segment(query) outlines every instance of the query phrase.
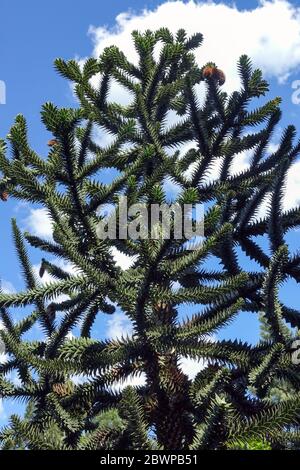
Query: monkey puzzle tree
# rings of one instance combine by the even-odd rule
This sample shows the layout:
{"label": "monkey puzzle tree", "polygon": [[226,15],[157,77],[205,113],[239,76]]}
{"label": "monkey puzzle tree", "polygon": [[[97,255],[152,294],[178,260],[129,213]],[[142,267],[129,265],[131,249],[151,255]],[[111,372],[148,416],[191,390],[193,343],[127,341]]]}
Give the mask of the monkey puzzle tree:
{"label": "monkey puzzle tree", "polygon": [[[13,236],[28,289],[24,292],[0,295],[1,317],[6,328],[0,332],[10,358],[1,367],[0,391],[3,397],[13,397],[35,403],[30,421],[15,417],[1,435],[3,442],[10,436],[26,436],[26,448],[45,448],[45,431],[55,425],[64,436],[52,448],[71,449],[209,449],[232,448],[257,439],[275,446],[298,434],[300,422],[299,368],[292,360],[293,333],[289,326],[300,327],[300,313],[286,306],[278,297],[280,284],[290,278],[300,281],[300,256],[289,252],[285,238],[287,232],[300,224],[300,209],[283,212],[282,203],[287,172],[300,151],[300,143],[294,144],[296,129],[290,125],[283,133],[278,149],[271,154],[266,150],[281,116],[278,97],[256,108],[249,107],[253,99],[264,95],[269,89],[259,70],[253,70],[249,58],[242,56],[238,64],[242,88],[229,95],[222,91],[225,75],[212,62],[204,66],[197,64],[192,51],[202,43],[201,33],[188,38],[182,29],[174,36],[166,28],[154,32],[132,33],[139,63],[132,64],[116,46],[106,48],[99,59],[89,58],[82,67],[75,61],[56,60],[56,69],[72,82],[80,105],[75,109],[60,109],[48,102],[42,109],[42,120],[51,135],[49,157],[42,158],[29,146],[25,118],[18,115],[8,137],[13,158],[6,157],[6,143],[1,144],[0,167],[3,174],[1,191],[22,200],[41,204],[46,208],[53,225],[53,241],[45,240],[28,233],[22,234],[13,220]],[[118,213],[118,196],[127,196],[128,206],[142,202],[147,208],[168,201],[164,183],[167,177],[179,187],[178,205],[204,203],[204,240],[189,251],[184,237],[124,239],[117,235],[113,240],[99,238],[97,228],[103,217],[97,208],[110,202]],[[210,337],[244,311],[262,315],[269,328],[270,338],[255,345]],[[99,341],[92,337],[92,328],[99,315],[113,315],[117,305],[132,322],[133,333],[116,340]],[[25,242],[45,252],[41,264],[40,277],[47,271],[55,280],[47,285],[38,284],[27,256]],[[127,106],[108,100],[111,82],[116,82],[129,91],[133,99]],[[270,388],[283,379],[293,390],[293,396],[276,403],[268,398]],[[191,380],[179,365],[183,358],[204,360],[204,368]],[[99,417],[110,409],[118,411],[122,423],[115,427],[99,425]],[[248,168],[235,174],[231,170],[236,156],[245,150],[251,155]],[[130,268],[122,271],[112,255],[112,248],[135,258]],[[142,373],[146,374],[144,385],[116,389],[115,384]],[[22,336],[38,322],[46,335],[39,341],[25,341]],[[32,312],[17,324],[8,309],[32,305]],[[102,147],[94,136],[97,129],[110,134],[112,143]],[[110,184],[102,183],[100,176],[104,169],[117,169],[117,175]],[[71,262],[75,268],[71,274],[50,260],[46,256]],[[12,384],[7,375],[12,369],[18,372],[21,385]],[[267,196],[270,202],[263,216],[257,217],[261,203]],[[69,333],[76,324],[82,329],[79,337],[69,340]],[[86,381],[76,385],[72,379],[75,374],[82,374]],[[219,177],[212,181],[208,175],[218,165]],[[249,270],[245,257],[255,261],[256,270]],[[187,319],[180,315],[181,305],[187,305]],[[177,116],[177,121],[169,125],[170,112]],[[261,238],[270,243],[267,251],[262,247]],[[218,260],[218,268],[212,269],[211,258]],[[188,313],[195,305],[200,311],[195,314]],[[56,298],[65,293],[64,301]]]}

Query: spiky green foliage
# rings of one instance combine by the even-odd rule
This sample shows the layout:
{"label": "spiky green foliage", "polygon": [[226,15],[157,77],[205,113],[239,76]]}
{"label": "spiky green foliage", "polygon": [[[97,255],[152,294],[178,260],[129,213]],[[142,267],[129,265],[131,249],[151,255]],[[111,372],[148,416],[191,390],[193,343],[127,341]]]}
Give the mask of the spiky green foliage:
{"label": "spiky green foliage", "polygon": [[[0,167],[3,174],[2,185],[15,198],[40,204],[46,208],[53,225],[53,240],[44,240],[28,233],[22,234],[13,221],[13,234],[28,289],[16,294],[0,294],[1,314],[5,329],[0,332],[10,358],[0,369],[0,391],[2,396],[34,402],[34,413],[28,423],[13,416],[11,426],[0,435],[4,443],[10,434],[26,436],[27,448],[43,448],[43,437],[50,426],[56,426],[63,436],[60,449],[151,449],[246,448],[256,439],[270,447],[288,432],[299,433],[299,369],[291,360],[293,335],[287,326],[300,327],[300,313],[285,306],[277,295],[281,284],[290,278],[300,281],[300,257],[289,253],[285,240],[286,233],[300,224],[300,208],[285,214],[281,205],[287,171],[299,154],[300,143],[295,143],[295,127],[285,129],[278,149],[270,155],[267,150],[275,128],[280,119],[279,98],[250,108],[253,99],[262,97],[269,89],[259,70],[253,70],[249,58],[242,55],[238,64],[242,87],[228,96],[214,77],[203,79],[202,65],[197,64],[192,51],[203,42],[200,33],[188,38],[182,29],[174,35],[166,29],[133,34],[133,40],[139,59],[135,65],[115,46],[107,48],[99,58],[89,58],[81,68],[75,61],[56,60],[56,67],[61,75],[71,81],[79,101],[77,109],[60,109],[48,102],[42,109],[42,120],[52,137],[48,158],[42,158],[29,146],[25,118],[18,115],[9,135],[12,157],[6,157],[6,143],[1,144]],[[205,241],[195,250],[187,250],[186,239],[98,239],[97,227],[103,216],[97,210],[101,204],[112,203],[117,208],[118,195],[127,195],[128,203],[161,204],[167,200],[164,184],[167,178],[180,187],[177,203],[201,203],[205,205]],[[218,341],[213,334],[245,311],[262,315],[270,332],[269,339],[253,345],[235,341]],[[113,315],[116,304],[132,322],[133,333],[118,339],[101,341],[92,338],[92,329],[98,315]],[[26,253],[25,242],[44,251],[39,275],[49,272],[54,281],[42,286],[35,278]],[[294,396],[279,403],[268,399],[270,390],[279,379],[293,386]],[[109,90],[114,80],[130,92],[131,100],[127,106],[112,101]],[[122,420],[120,428],[100,427],[97,417],[109,410],[118,410]],[[203,369],[192,381],[179,366],[183,358],[204,361]],[[231,170],[236,155],[246,151],[251,155],[248,168],[235,175]],[[112,248],[134,257],[132,267],[122,271],[112,255]],[[19,323],[13,323],[10,308],[32,305],[32,313]],[[23,340],[23,336],[37,322],[44,330],[44,339],[35,342]],[[114,385],[144,373],[146,384],[122,390]],[[114,168],[119,174],[109,185],[101,182],[101,171]],[[179,313],[181,305],[198,306],[198,312],[182,320]],[[73,264],[75,272],[71,273],[54,264],[53,256]],[[102,147],[96,137],[98,131],[110,134],[111,144]],[[256,261],[256,271],[248,271],[239,254]],[[270,201],[268,211],[258,219],[260,203],[268,196]],[[68,335],[77,324],[81,327],[81,336],[69,341]],[[13,384],[7,373],[17,370],[22,385]],[[217,163],[221,166],[218,178],[213,181],[208,176]],[[208,265],[212,255],[219,261],[219,269],[213,272]],[[174,124],[168,125],[170,112],[181,118]],[[75,384],[71,378],[77,374],[83,375],[83,383]],[[265,251],[260,242],[262,237],[269,242],[269,251]],[[61,294],[68,295],[67,300],[58,300]]]}

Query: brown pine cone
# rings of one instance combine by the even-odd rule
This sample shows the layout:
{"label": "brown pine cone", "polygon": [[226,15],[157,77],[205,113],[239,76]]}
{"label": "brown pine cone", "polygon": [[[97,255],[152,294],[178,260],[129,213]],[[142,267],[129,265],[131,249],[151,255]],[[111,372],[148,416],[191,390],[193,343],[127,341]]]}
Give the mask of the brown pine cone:
{"label": "brown pine cone", "polygon": [[217,70],[216,66],[208,65],[206,66],[205,66],[202,72],[202,75],[204,79],[213,77]]}
{"label": "brown pine cone", "polygon": [[216,77],[218,81],[220,86],[221,86],[225,83],[226,79],[225,75],[223,71],[219,69],[217,69],[216,73]]}
{"label": "brown pine cone", "polygon": [[54,393],[61,397],[65,397],[71,395],[74,389],[74,386],[72,382],[69,381],[64,383],[59,383],[53,384],[52,389]]}
{"label": "brown pine cone", "polygon": [[51,147],[55,146],[58,142],[56,139],[52,139],[48,141],[48,146]]}
{"label": "brown pine cone", "polygon": [[0,199],[5,202],[7,202],[9,195],[7,191],[3,191],[0,195]]}

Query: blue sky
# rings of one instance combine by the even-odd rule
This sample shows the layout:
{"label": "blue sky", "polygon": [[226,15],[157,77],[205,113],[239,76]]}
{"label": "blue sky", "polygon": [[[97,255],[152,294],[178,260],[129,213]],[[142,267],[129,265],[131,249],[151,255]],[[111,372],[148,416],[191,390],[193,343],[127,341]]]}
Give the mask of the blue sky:
{"label": "blue sky", "polygon": [[[179,2],[111,0],[107,2],[88,0],[81,2],[53,0],[49,2],[1,0],[0,55],[0,79],[6,83],[6,104],[0,104],[0,138],[5,137],[16,115],[21,112],[27,119],[31,144],[42,155],[46,155],[49,136],[40,121],[40,107],[46,101],[51,101],[60,106],[76,106],[69,84],[54,71],[53,62],[57,56],[67,59],[87,57],[98,52],[110,41],[119,41],[119,48],[123,45],[130,56],[130,48],[126,42],[130,28],[157,27],[157,21],[165,18],[166,26],[171,27],[182,18],[183,27],[197,25],[200,32],[207,33],[202,47],[204,63],[215,55],[228,77],[228,87],[234,87],[236,78],[233,66],[238,54],[245,52],[253,56],[255,64],[262,66],[270,84],[270,98],[278,95],[283,98],[283,113],[282,128],[289,123],[297,124],[300,116],[300,105],[292,103],[292,83],[300,78],[300,17],[299,12],[300,0],[289,3],[277,2],[275,7],[272,2],[236,1],[234,8],[231,2],[218,2],[206,4],[192,13],[192,6],[186,2]],[[10,217],[16,217],[21,228],[40,232],[46,230],[47,226],[38,225],[42,220],[35,208],[11,200],[0,204],[0,274],[4,288],[18,290],[24,288],[11,240]],[[237,337],[254,343],[258,337],[258,324],[253,315],[244,314],[222,333],[220,337]],[[97,335],[115,334],[127,326],[120,312],[113,321],[101,320],[97,325]],[[300,200],[300,179],[297,175],[298,166],[289,180],[290,193],[286,202],[290,206]],[[283,287],[281,295],[294,309],[299,307],[299,295],[295,284],[289,283]],[[295,249],[299,247],[299,233],[295,231],[289,235],[289,244]],[[0,409],[0,424],[11,412],[12,404],[5,404],[5,413]],[[29,249],[34,266],[40,262],[41,254],[35,250]],[[116,16],[126,12],[130,14],[121,17],[116,23]],[[242,27],[243,23],[252,27],[248,30]],[[220,10],[222,5],[227,5],[227,10]],[[278,136],[274,135],[274,146]],[[265,20],[265,30],[262,25]]]}

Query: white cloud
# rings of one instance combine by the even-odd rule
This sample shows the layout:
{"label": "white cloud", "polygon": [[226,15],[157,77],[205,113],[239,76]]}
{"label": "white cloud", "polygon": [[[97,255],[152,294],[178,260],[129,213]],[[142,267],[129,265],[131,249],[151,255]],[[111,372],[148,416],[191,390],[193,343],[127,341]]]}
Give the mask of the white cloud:
{"label": "white cloud", "polygon": [[171,286],[173,291],[175,292],[182,287],[180,283],[177,281],[172,281],[172,282]]}
{"label": "white cloud", "polygon": [[164,180],[163,185],[163,189],[166,193],[167,200],[172,201],[173,201],[177,198],[181,191],[181,186],[172,181],[169,177],[166,177]]}
{"label": "white cloud", "polygon": [[[300,205],[300,161],[296,161],[290,168],[287,173],[285,184],[286,189],[282,203],[282,207],[283,211],[287,211]],[[270,193],[267,193],[260,205],[256,215],[255,220],[263,219],[266,215],[267,211],[270,206],[271,202],[271,197]],[[273,150],[271,151],[276,151],[276,145]]]}
{"label": "white cloud", "polygon": [[8,355],[4,353],[1,353],[0,356],[0,364],[5,364],[8,360]]}
{"label": "white cloud", "polygon": [[113,134],[108,133],[101,128],[97,127],[94,127],[92,136],[96,144],[100,146],[101,147],[107,147],[113,143],[115,138]]}
{"label": "white cloud", "polygon": [[[3,364],[7,362],[8,356],[2,351],[5,351],[5,347],[0,337],[0,364]],[[0,321],[0,330],[3,330],[5,327],[1,319]]]}
{"label": "white cloud", "polygon": [[[201,65],[213,59],[226,73],[227,78],[226,87],[231,90],[237,86],[239,82],[236,71],[236,62],[239,56],[246,53],[253,59],[254,64],[262,69],[264,73],[270,77],[276,77],[281,82],[287,79],[289,75],[300,63],[300,9],[288,2],[283,0],[261,1],[257,8],[251,10],[241,9],[233,5],[217,4],[211,2],[203,3],[176,1],[163,3],[153,10],[144,10],[140,13],[126,12],[120,13],[116,18],[116,25],[111,29],[104,27],[90,27],[90,31],[94,44],[94,54],[97,58],[105,47],[115,44],[122,49],[129,60],[137,62],[137,54],[133,46],[130,33],[135,30],[157,29],[161,27],[168,27],[173,33],[182,27],[190,34],[201,32],[204,36],[204,46],[195,54]],[[120,99],[120,89],[116,96]]]}
{"label": "white cloud", "polygon": [[6,414],[3,404],[3,400],[4,399],[0,398],[0,420],[2,421],[6,420],[7,417]]}
{"label": "white cloud", "polygon": [[[189,358],[181,356],[179,359],[179,366],[182,371],[183,372],[187,375],[189,379],[194,379],[199,372],[204,369],[207,365],[207,360],[202,358],[198,359]],[[217,341],[217,337],[213,334],[214,335],[207,335],[203,338],[202,339],[209,343],[210,342],[215,342]]]}
{"label": "white cloud", "polygon": [[13,383],[15,387],[20,387],[22,386],[22,382],[19,376],[18,375],[17,371],[13,370],[7,377],[9,381],[10,380]]}
{"label": "white cloud", "polygon": [[123,270],[129,269],[134,263],[137,257],[135,256],[130,256],[125,254],[120,251],[115,247],[112,247],[110,250],[116,264],[116,266],[120,267]]}
{"label": "white cloud", "polygon": [[12,294],[16,292],[16,290],[12,283],[8,281],[5,280],[1,280],[1,288],[3,292],[4,293],[8,294]]}
{"label": "white cloud", "polygon": [[74,385],[78,386],[84,384],[86,381],[86,376],[82,374],[78,374],[76,375],[72,375],[70,378],[74,384]]}
{"label": "white cloud", "polygon": [[256,214],[253,218],[253,221],[257,221],[265,218],[267,214],[268,209],[270,206],[271,196],[268,192],[262,200],[256,212]]}
{"label": "white cloud", "polygon": [[[106,337],[110,339],[119,339],[123,336],[124,337],[132,335],[132,326],[131,322],[127,316],[121,311],[116,311],[107,322]],[[144,385],[145,383],[146,377],[144,373],[139,374],[141,375],[131,375],[124,381],[118,381],[113,384],[112,389],[116,391],[121,390],[130,385],[135,386]]]}
{"label": "white cloud", "polygon": [[288,210],[292,208],[296,205],[300,205],[300,161],[298,161],[292,165],[288,172],[286,180],[286,190],[284,199],[283,204],[283,209]]}
{"label": "white cloud", "polygon": [[196,163],[195,161],[191,163],[188,168],[183,174],[183,175],[186,179],[191,180],[193,173],[197,168],[197,161]]}
{"label": "white cloud", "polygon": [[275,153],[278,149],[279,148],[279,144],[272,142],[270,142],[267,148],[267,153],[271,155],[271,154]]}
{"label": "white cloud", "polygon": [[[154,30],[163,27],[167,27],[174,33],[180,28],[184,28],[189,35],[200,31],[204,36],[204,43],[195,54],[200,66],[212,60],[226,73],[225,91],[231,91],[239,87],[240,82],[237,70],[237,60],[243,54],[248,54],[252,59],[254,66],[261,68],[267,78],[276,78],[280,84],[285,82],[291,73],[300,66],[300,8],[285,0],[266,1],[262,0],[256,8],[239,10],[237,6],[210,2],[190,2],[176,1],[163,3],[153,10],[145,9],[141,13],[123,12],[118,15],[113,28],[92,26],[89,31],[94,44],[93,56],[97,57],[103,52],[104,48],[113,44],[118,46],[130,61],[137,62],[138,58],[132,42],[131,33],[134,30],[144,31],[148,29]],[[285,200],[285,208],[291,207],[300,200],[297,172],[297,164],[290,171],[288,180],[287,193]],[[124,104],[130,102],[130,95],[122,87],[112,84],[110,94],[114,100]],[[249,155],[246,151],[237,156],[231,169],[231,173],[238,173],[247,167]],[[218,164],[216,163],[207,178],[213,181],[218,175]],[[197,91],[199,101],[203,101],[204,89],[200,86]],[[167,124],[171,125],[176,121],[175,116],[171,114]],[[270,145],[268,151],[275,151],[275,146]],[[193,166],[185,174],[190,177]]]}
{"label": "white cloud", "polygon": [[199,360],[183,357],[181,357],[180,360],[179,366],[183,373],[187,375],[189,379],[194,379],[198,373],[199,372],[204,369],[207,363],[204,359]]}
{"label": "white cloud", "polygon": [[67,341],[71,341],[76,338],[72,332],[68,332],[65,338],[66,338]]}
{"label": "white cloud", "polygon": [[[110,339],[115,339],[123,337],[132,334],[132,325],[130,321],[122,311],[118,311],[107,321],[107,325],[106,336]],[[205,367],[207,362],[202,359],[198,360],[189,358],[181,357],[179,361],[179,366],[182,371],[191,379],[195,377],[199,371],[201,371]],[[114,383],[113,389],[117,390],[121,390],[125,387],[129,385],[137,386],[144,385],[146,381],[146,377],[144,373],[134,376],[130,376],[124,381]],[[214,341],[217,339],[213,336],[207,337],[207,341]]]}
{"label": "white cloud", "polygon": [[117,339],[122,337],[123,336],[131,335],[132,331],[132,325],[130,319],[121,311],[116,311],[107,321],[107,326],[106,337],[110,338],[111,339]]}
{"label": "white cloud", "polygon": [[231,175],[239,174],[240,173],[245,170],[249,167],[250,159],[253,153],[251,150],[245,150],[235,155],[235,156],[231,165],[230,170]]}
{"label": "white cloud", "polygon": [[38,208],[36,209],[31,209],[29,214],[23,221],[25,228],[35,235],[41,237],[52,238],[53,229],[52,225],[51,220],[46,209],[44,208]]}
{"label": "white cloud", "polygon": [[[208,361],[202,360],[204,359],[199,360],[188,358],[181,357],[179,361],[179,367],[183,373],[187,375],[190,380],[194,379],[198,373],[206,367]],[[145,385],[146,381],[146,376],[144,372],[139,375],[131,375],[124,381],[115,383],[112,388],[117,391],[124,389],[127,385],[136,386],[141,386]]]}
{"label": "white cloud", "polygon": [[115,391],[120,391],[124,389],[125,387],[130,386],[134,386],[136,387],[145,385],[146,381],[146,377],[145,373],[142,372],[141,374],[137,375],[130,375],[125,379],[127,380],[116,382],[111,388]]}

